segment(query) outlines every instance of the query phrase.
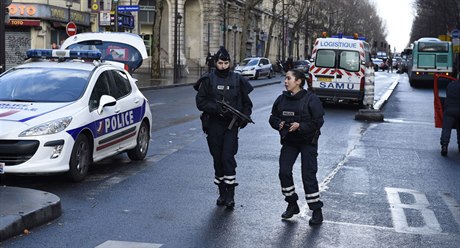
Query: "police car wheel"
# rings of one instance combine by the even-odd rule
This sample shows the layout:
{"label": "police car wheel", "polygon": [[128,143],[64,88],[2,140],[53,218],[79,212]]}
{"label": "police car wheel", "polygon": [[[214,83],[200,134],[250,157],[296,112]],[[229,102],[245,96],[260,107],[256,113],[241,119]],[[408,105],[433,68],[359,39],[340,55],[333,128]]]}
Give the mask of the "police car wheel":
{"label": "police car wheel", "polygon": [[146,122],[144,121],[140,126],[137,138],[137,143],[136,147],[132,149],[127,151],[127,154],[130,159],[136,161],[143,160],[145,157],[147,153],[150,139],[150,131]]}
{"label": "police car wheel", "polygon": [[72,181],[77,182],[83,180],[87,173],[89,168],[91,159],[90,160],[91,154],[89,141],[87,136],[82,134],[83,135],[79,135],[74,145],[69,163],[69,169],[68,175]]}

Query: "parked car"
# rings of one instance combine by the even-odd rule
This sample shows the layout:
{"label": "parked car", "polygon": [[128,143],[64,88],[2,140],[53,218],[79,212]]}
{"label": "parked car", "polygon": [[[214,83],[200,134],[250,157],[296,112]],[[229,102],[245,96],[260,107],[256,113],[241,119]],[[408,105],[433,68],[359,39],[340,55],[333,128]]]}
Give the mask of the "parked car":
{"label": "parked car", "polygon": [[372,62],[374,66],[374,69],[376,72],[380,70],[378,69],[380,69],[382,64],[384,64],[383,60],[378,58],[374,58],[373,57]]}
{"label": "parked car", "polygon": [[395,57],[394,56],[392,65],[394,69],[400,69],[402,66],[402,58],[400,57]]}
{"label": "parked car", "polygon": [[306,60],[298,60],[300,61],[295,61],[294,64],[294,69],[297,69],[305,73],[307,73],[309,71],[310,65],[310,61]]}
{"label": "parked car", "polygon": [[[102,53],[98,50],[62,50],[40,49],[27,51],[28,60],[23,64],[15,67],[0,75],[0,158],[0,172],[7,174],[35,174],[66,173],[72,181],[80,181],[84,179],[91,164],[116,154],[126,152],[130,160],[143,160],[148,151],[152,121],[152,116],[148,101],[137,87],[135,81],[124,67],[124,63],[101,60]],[[124,50],[126,58],[136,58],[142,61],[145,48],[141,38],[138,47],[129,33],[118,44],[118,50],[125,44],[133,49]],[[132,65],[141,65],[141,61],[127,60]]]}
{"label": "parked car", "polygon": [[266,77],[271,78],[273,73],[273,68],[271,63],[269,59],[268,58],[258,57],[253,57],[249,58],[245,58],[241,63],[237,65],[234,71],[236,73],[238,73],[246,77],[255,79],[266,76]]}

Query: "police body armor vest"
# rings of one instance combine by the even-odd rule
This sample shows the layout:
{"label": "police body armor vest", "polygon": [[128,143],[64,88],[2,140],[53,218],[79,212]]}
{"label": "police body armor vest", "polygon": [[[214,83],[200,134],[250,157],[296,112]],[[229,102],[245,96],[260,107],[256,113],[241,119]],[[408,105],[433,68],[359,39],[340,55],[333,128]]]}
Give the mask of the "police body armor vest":
{"label": "police body armor vest", "polygon": [[226,102],[233,107],[241,111],[242,109],[242,101],[240,81],[238,75],[230,71],[228,77],[224,78],[218,77],[214,72],[209,75],[212,87],[217,100]]}
{"label": "police body armor vest", "polygon": [[[283,95],[281,98],[279,103],[277,107],[278,111],[280,114],[279,118],[289,124],[293,122],[301,122],[312,118],[311,114],[308,107],[308,103],[310,100],[310,96],[308,93],[300,99],[292,100],[288,99]],[[294,142],[310,142],[315,134],[314,133],[308,134],[303,134],[297,131],[287,134],[283,141]]]}

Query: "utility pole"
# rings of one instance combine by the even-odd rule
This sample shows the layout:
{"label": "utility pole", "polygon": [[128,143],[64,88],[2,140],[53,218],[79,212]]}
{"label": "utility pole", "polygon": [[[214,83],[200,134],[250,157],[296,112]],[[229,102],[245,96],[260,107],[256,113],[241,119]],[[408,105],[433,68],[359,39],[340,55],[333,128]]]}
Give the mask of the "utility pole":
{"label": "utility pole", "polygon": [[224,0],[223,17],[223,46],[226,47],[226,42],[227,44],[226,40],[227,40],[226,36],[227,30],[227,0]]}
{"label": "utility pole", "polygon": [[4,0],[0,1],[0,73],[3,73],[5,70],[6,65],[5,60],[5,29],[6,5]]}
{"label": "utility pole", "polygon": [[285,7],[284,0],[282,2],[282,47],[281,45],[282,53],[282,60],[284,63],[285,59],[285,40],[286,36],[285,31]]}
{"label": "utility pole", "polygon": [[178,10],[178,0],[175,0],[174,7],[175,5],[174,20],[174,44],[173,63],[174,67],[173,72],[173,83],[177,83],[178,76],[177,69],[177,62],[178,37],[178,30],[177,26],[178,24],[177,17],[179,13]]}

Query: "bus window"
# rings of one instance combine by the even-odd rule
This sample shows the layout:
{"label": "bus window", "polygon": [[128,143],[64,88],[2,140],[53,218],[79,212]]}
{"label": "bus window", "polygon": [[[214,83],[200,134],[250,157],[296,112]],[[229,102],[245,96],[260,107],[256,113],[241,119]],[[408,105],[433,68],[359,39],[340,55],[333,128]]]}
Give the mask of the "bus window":
{"label": "bus window", "polygon": [[418,43],[419,47],[418,51],[421,52],[449,52],[449,44],[447,43],[435,43],[423,42]]}
{"label": "bus window", "polygon": [[436,68],[435,64],[436,60],[436,55],[434,54],[419,54],[418,59],[418,67],[423,68]]}

